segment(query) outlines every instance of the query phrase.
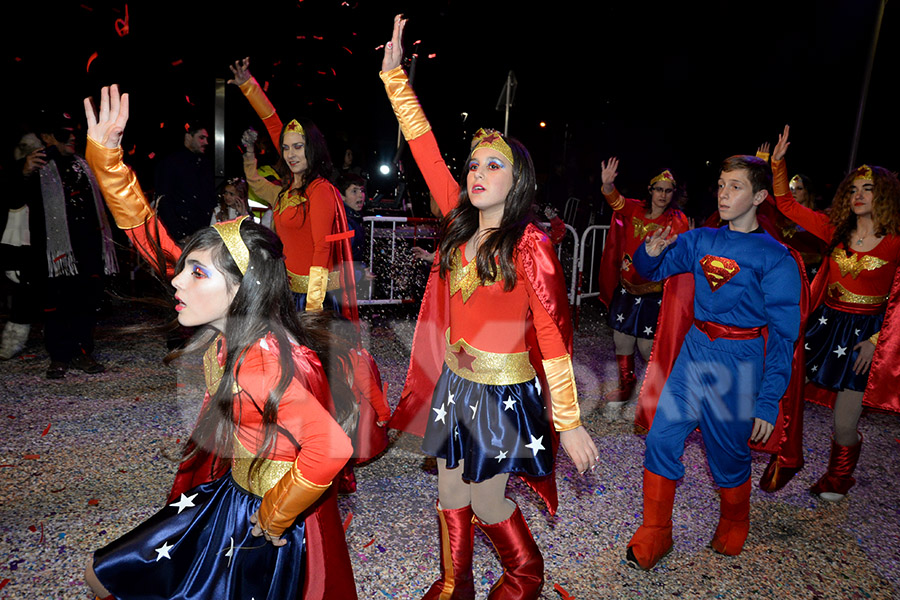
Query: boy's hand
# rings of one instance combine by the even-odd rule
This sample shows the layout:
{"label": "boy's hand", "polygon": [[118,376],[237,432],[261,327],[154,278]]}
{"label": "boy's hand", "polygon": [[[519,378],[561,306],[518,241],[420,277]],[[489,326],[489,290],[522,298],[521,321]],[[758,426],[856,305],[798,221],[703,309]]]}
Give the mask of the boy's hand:
{"label": "boy's hand", "polygon": [[617,175],[618,161],[616,157],[611,157],[607,162],[601,162],[601,171],[602,191],[607,194],[612,192],[613,188],[613,184]]}
{"label": "boy's hand", "polygon": [[591,437],[582,425],[576,428],[559,433],[560,443],[568,455],[574,463],[579,473],[584,473],[588,468],[593,469],[599,462],[599,453]]}
{"label": "boy's hand", "polygon": [[751,435],[750,441],[754,443],[765,443],[769,438],[774,429],[774,425],[766,421],[755,417],[753,429]]}
{"label": "boy's hand", "polygon": [[783,160],[788,148],[790,144],[788,140],[789,134],[789,125],[785,125],[783,133],[779,134],[778,141],[775,146],[772,155],[772,159],[778,161]]}
{"label": "boy's hand", "polygon": [[385,44],[385,51],[382,66],[382,72],[387,72],[401,65],[403,57],[402,38],[403,33],[407,20],[402,17],[402,13],[395,16],[391,40]]}
{"label": "boy's hand", "polygon": [[664,249],[673,243],[677,239],[678,235],[673,233],[670,237],[671,229],[671,225],[665,228],[655,230],[652,235],[648,237],[645,243],[645,249],[649,257],[656,257],[660,255]]}

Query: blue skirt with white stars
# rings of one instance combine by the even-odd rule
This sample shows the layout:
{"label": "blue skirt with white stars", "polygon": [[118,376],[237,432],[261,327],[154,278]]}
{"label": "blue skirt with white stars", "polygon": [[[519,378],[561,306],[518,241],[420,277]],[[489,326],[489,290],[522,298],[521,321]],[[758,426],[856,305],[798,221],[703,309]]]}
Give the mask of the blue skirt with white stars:
{"label": "blue skirt with white stars", "polygon": [[662,298],[662,292],[655,292],[639,295],[631,295],[620,284],[616,289],[611,300],[608,315],[608,323],[610,327],[617,331],[633,337],[648,339],[654,339]]}
{"label": "blue skirt with white stars", "polygon": [[821,304],[809,318],[805,339],[806,361],[806,370],[809,381],[822,387],[834,390],[846,389],[860,392],[865,391],[868,378],[868,371],[859,375],[853,372],[853,365],[859,353],[853,349],[859,343],[866,340],[881,329],[884,314],[857,314],[841,311]]}
{"label": "blue skirt with white stars", "polygon": [[445,459],[449,469],[463,465],[462,479],[471,482],[481,482],[501,473],[523,474],[538,477],[549,475],[553,468],[551,429],[537,377],[527,382],[505,385],[495,385],[476,383],[460,377],[445,364],[435,390],[422,448],[426,454]]}
{"label": "blue skirt with white stars", "polygon": [[93,566],[99,580],[117,600],[154,600],[173,599],[194,600],[247,599],[264,600],[298,599],[302,596],[305,554],[305,524],[301,518],[284,532],[282,538],[289,540],[286,545],[277,548],[262,537],[252,537],[249,517],[258,510],[262,499],[246,491],[236,484],[229,473],[217,480],[200,485],[182,495],[179,501],[168,505],[128,533],[95,552]]}

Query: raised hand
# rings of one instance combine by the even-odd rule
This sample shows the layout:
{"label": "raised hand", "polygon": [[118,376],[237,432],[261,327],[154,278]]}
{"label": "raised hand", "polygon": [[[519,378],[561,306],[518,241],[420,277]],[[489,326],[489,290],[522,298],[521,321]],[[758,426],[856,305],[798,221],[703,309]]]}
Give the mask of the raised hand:
{"label": "raised hand", "polygon": [[789,125],[785,125],[783,133],[779,134],[778,141],[775,146],[772,155],[772,160],[783,160],[788,148],[790,144],[788,140],[789,136]]}
{"label": "raised hand", "polygon": [[617,171],[619,163],[617,157],[611,157],[607,162],[601,162],[601,171],[602,191],[605,193],[611,193],[613,188],[614,181],[617,176]]}
{"label": "raised hand", "polygon": [[402,38],[403,31],[408,20],[404,18],[401,13],[395,16],[391,40],[385,44],[385,51],[381,71],[387,72],[401,65],[403,57]]}
{"label": "raised hand", "polygon": [[88,136],[100,144],[108,148],[115,148],[119,147],[129,115],[129,98],[127,93],[120,96],[118,86],[114,84],[109,87],[102,87],[101,92],[101,98],[99,115],[95,113],[93,102],[91,97],[83,99],[88,126]]}
{"label": "raised hand", "polygon": [[245,149],[245,153],[254,154],[255,152],[255,144],[258,139],[258,132],[251,127],[244,131],[241,138],[241,142]]}
{"label": "raised hand", "polygon": [[227,83],[240,86],[251,78],[251,75],[249,69],[249,57],[245,57],[243,60],[235,61],[234,65],[229,65],[229,68],[233,74],[233,78],[228,80]]}
{"label": "raised hand", "polygon": [[647,239],[645,243],[647,254],[651,257],[659,256],[665,248],[674,243],[678,236],[676,233],[671,235],[671,225],[665,228],[655,230]]}
{"label": "raised hand", "polygon": [[770,156],[770,142],[764,142],[757,148],[756,156],[760,156],[761,154],[766,156]]}

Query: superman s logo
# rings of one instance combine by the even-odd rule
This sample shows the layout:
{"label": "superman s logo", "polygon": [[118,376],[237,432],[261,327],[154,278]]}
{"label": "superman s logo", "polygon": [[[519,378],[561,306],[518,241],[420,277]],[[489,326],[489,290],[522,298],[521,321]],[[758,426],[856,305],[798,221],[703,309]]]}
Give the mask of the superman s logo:
{"label": "superman s logo", "polygon": [[704,274],[712,290],[715,291],[737,274],[740,270],[738,263],[732,259],[709,255],[705,255],[700,261]]}

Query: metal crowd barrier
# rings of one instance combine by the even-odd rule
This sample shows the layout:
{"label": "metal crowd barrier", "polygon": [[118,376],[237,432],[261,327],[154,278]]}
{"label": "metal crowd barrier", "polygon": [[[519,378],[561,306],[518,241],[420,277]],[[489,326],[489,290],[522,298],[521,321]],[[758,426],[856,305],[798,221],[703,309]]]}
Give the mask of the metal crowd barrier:
{"label": "metal crowd barrier", "polygon": [[[408,271],[416,272],[416,265],[408,265],[404,261],[414,260],[407,249],[423,241],[432,251],[436,243],[438,220],[433,218],[369,216],[363,219],[368,229],[369,268],[376,274],[376,278],[360,296],[359,305],[382,305],[415,302],[422,293],[415,284],[415,279]],[[565,224],[566,233],[556,248],[558,257],[568,280],[568,295],[570,304],[575,308],[576,316],[583,297],[593,297],[597,295],[596,274],[599,270],[599,256],[606,238],[607,226],[591,226],[580,236],[572,226]],[[404,270],[404,281],[398,281],[396,275],[399,270]],[[550,223],[540,223],[545,229],[549,229]],[[423,269],[427,269],[428,265],[420,261]],[[399,263],[403,269],[397,269]]]}

